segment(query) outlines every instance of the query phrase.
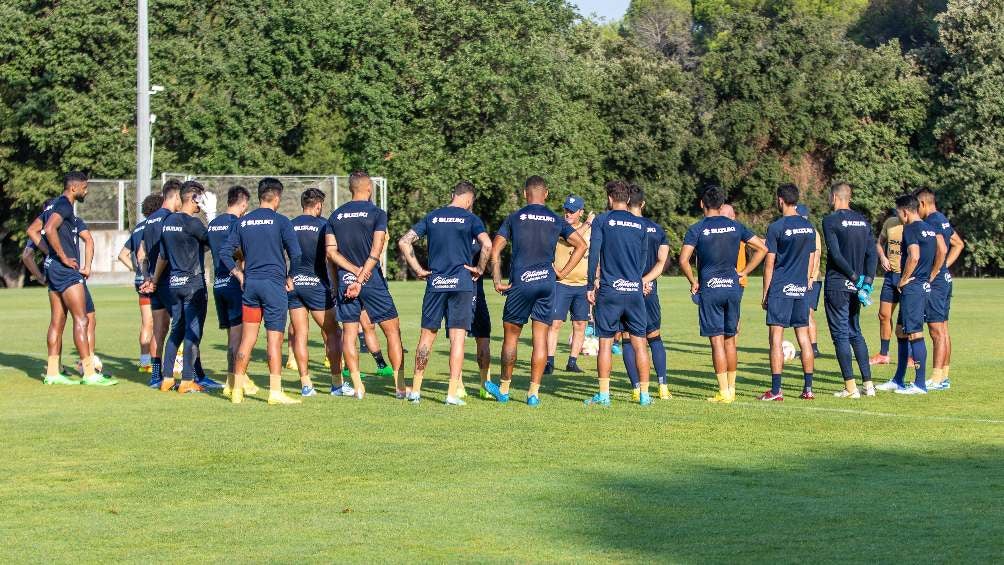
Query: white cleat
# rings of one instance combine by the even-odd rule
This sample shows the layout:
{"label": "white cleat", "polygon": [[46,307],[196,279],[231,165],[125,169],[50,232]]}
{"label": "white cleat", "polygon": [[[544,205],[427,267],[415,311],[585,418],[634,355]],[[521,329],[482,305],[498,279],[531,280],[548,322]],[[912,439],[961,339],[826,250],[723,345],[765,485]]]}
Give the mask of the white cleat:
{"label": "white cleat", "polygon": [[834,393],[834,397],[839,398],[859,399],[861,396],[860,391],[856,389],[854,392],[849,392],[845,389],[838,392]]}
{"label": "white cleat", "polygon": [[873,384],[869,381],[868,385],[866,386],[865,387],[864,395],[868,397],[875,397],[876,395],[876,390]]}
{"label": "white cleat", "polygon": [[445,403],[446,405],[455,406],[465,406],[466,402],[458,397],[447,396]]}
{"label": "white cleat", "polygon": [[904,388],[894,391],[898,394],[911,395],[920,395],[927,394],[927,391],[919,387],[915,384],[912,384]]}
{"label": "white cleat", "polygon": [[879,385],[875,388],[880,391],[893,392],[905,387],[902,387],[893,380],[890,380],[886,382]]}

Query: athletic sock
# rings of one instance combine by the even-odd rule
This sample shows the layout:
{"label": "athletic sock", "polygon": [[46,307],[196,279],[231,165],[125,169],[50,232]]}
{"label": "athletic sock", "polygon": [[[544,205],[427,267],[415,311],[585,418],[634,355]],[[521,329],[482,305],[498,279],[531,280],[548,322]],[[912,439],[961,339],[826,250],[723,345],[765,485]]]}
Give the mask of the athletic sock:
{"label": "athletic sock", "polygon": [[61,374],[61,370],[59,360],[60,359],[58,355],[51,355],[47,357],[47,363],[46,376],[53,376]]}
{"label": "athletic sock", "polygon": [[872,380],[872,376],[867,343],[863,336],[859,335],[851,340],[851,346],[861,374],[863,382],[867,382]]}
{"label": "athletic sock", "polygon": [[82,367],[83,371],[83,376],[88,377],[93,376],[94,372],[93,358],[88,356],[81,360]]}
{"label": "athletic sock", "polygon": [[387,365],[384,359],[381,350],[376,352],[372,352],[371,354],[376,364],[378,370],[384,369]]}
{"label": "athletic sock", "polygon": [[737,375],[737,371],[727,371],[726,376],[727,383],[730,396],[735,396],[735,386]]}
{"label": "athletic sock", "polygon": [[667,375],[666,358],[666,351],[661,337],[655,337],[648,340],[649,347],[651,352],[651,357],[652,365],[655,370],[659,384],[666,384]]}
{"label": "athletic sock", "polygon": [[718,383],[719,389],[720,394],[724,397],[729,397],[728,376],[728,372],[723,372],[721,373],[716,373],[716,379]]}
{"label": "athletic sock", "polygon": [[501,394],[508,394],[510,388],[511,380],[501,380],[499,386]]}
{"label": "athletic sock", "polygon": [[569,356],[566,366],[574,367],[577,366],[577,357],[571,356]]}
{"label": "athletic sock", "polygon": [[529,386],[529,391],[528,396],[537,396],[539,392],[540,385],[536,383],[531,383]]}
{"label": "athletic sock", "polygon": [[926,390],[926,361],[927,353],[925,340],[921,338],[910,342],[911,349],[913,353],[914,360],[917,364],[915,382],[914,384],[918,387]]}
{"label": "athletic sock", "polygon": [[804,373],[804,383],[803,390],[807,392],[811,392],[813,383],[813,373]]}
{"label": "athletic sock", "polygon": [[820,354],[817,343],[812,343],[812,349],[814,357],[819,357]]}
{"label": "athletic sock", "polygon": [[610,378],[599,378],[599,393],[608,397],[610,388]]}
{"label": "athletic sock", "polygon": [[772,378],[771,391],[772,394],[776,395],[780,394],[782,381],[782,374],[772,374]]}
{"label": "athletic sock", "polygon": [[151,377],[153,381],[158,381],[162,379],[162,361],[160,357],[152,357],[152,362],[151,364],[152,368]]}
{"label": "athletic sock", "polygon": [[943,375],[945,380],[949,380],[949,366],[947,363],[943,368]]}
{"label": "athletic sock", "polygon": [[625,340],[622,345],[623,359],[628,378],[629,378],[632,388],[638,388],[639,384],[639,375],[637,366],[637,362],[633,346],[630,340]]}
{"label": "athletic sock", "polygon": [[909,343],[907,339],[903,338],[897,338],[898,349],[897,368],[892,380],[902,388],[904,385],[904,381],[907,368],[907,359],[909,356]]}
{"label": "athletic sock", "polygon": [[[195,377],[199,379],[203,379],[207,376],[203,368],[200,354],[195,354],[197,355],[195,359],[193,367],[194,371]],[[193,345],[193,349],[197,350],[197,346]]]}
{"label": "athletic sock", "polygon": [[891,339],[882,339],[880,349],[880,355],[887,356],[889,352],[890,343]]}
{"label": "athletic sock", "polygon": [[151,360],[152,360],[151,356],[148,354],[141,354],[139,361],[140,366],[146,366],[151,364]]}
{"label": "athletic sock", "polygon": [[853,380],[854,376],[852,361],[852,351],[849,341],[841,340],[834,343],[836,356],[841,373],[844,380]]}
{"label": "athletic sock", "polygon": [[942,368],[933,368],[932,371],[931,380],[935,383],[941,383],[944,379],[944,374]]}
{"label": "athletic sock", "polygon": [[548,356],[547,358],[546,365],[549,366],[553,367],[554,365],[554,356]]}

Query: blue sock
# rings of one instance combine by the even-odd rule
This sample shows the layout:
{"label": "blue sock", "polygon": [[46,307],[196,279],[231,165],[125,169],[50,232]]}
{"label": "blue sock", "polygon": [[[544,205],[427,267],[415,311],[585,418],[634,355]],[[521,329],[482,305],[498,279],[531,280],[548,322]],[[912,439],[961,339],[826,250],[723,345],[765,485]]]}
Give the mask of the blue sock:
{"label": "blue sock", "polygon": [[151,362],[152,368],[151,380],[157,381],[162,379],[162,361],[160,357],[153,357]]}
{"label": "blue sock", "polygon": [[926,390],[926,362],[927,352],[925,340],[922,338],[908,342],[913,355],[914,360],[917,364],[915,380],[915,385],[920,388]]}
{"label": "blue sock", "polygon": [[775,395],[780,394],[782,381],[782,374],[772,374],[772,378],[771,393]]}
{"label": "blue sock", "polygon": [[570,355],[567,362],[567,366],[573,367],[577,366],[577,357],[571,356]]}
{"label": "blue sock", "polygon": [[206,374],[203,368],[201,360],[201,356],[198,352],[198,346],[193,346],[196,352],[196,358],[194,364],[194,373],[196,378],[202,379],[206,377]]}
{"label": "blue sock", "polygon": [[844,340],[834,342],[836,356],[842,376],[845,381],[854,379],[854,375],[852,363],[852,353],[849,341]]}
{"label": "blue sock", "polygon": [[884,356],[888,355],[890,346],[890,341],[892,340],[886,339],[882,339],[881,341],[880,354]]}
{"label": "blue sock", "polygon": [[667,383],[666,351],[661,337],[655,337],[648,340],[651,356],[652,364],[655,370],[660,385],[668,384]]}
{"label": "blue sock", "polygon": [[626,370],[629,379],[631,383],[632,388],[639,388],[639,376],[635,354],[630,340],[625,340],[622,345],[623,349],[623,357]]}
{"label": "blue sock", "polygon": [[552,366],[554,365],[554,356],[548,356],[547,359],[547,365]]}
{"label": "blue sock", "polygon": [[813,382],[813,373],[804,373],[804,384],[803,391],[811,391]]}
{"label": "blue sock", "polygon": [[818,357],[821,355],[820,354],[817,343],[812,343],[812,349],[814,357]]}
{"label": "blue sock", "polygon": [[868,348],[867,343],[863,336],[859,335],[851,340],[851,346],[861,374],[863,382],[868,382],[872,380]]}
{"label": "blue sock", "polygon": [[897,338],[898,348],[897,368],[892,380],[901,387],[904,386],[904,381],[907,368],[907,360],[910,348],[908,340],[901,338]]}

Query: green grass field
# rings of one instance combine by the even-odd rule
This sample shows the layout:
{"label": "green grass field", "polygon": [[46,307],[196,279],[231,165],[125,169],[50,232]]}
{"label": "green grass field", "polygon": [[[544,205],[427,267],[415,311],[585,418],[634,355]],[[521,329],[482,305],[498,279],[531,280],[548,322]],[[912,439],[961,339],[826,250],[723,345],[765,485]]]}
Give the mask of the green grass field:
{"label": "green grass field", "polygon": [[[714,389],[708,346],[698,334],[695,311],[681,278],[661,283],[673,399],[644,408],[632,404],[620,361],[615,364],[613,407],[590,410],[580,402],[595,390],[594,360],[584,358],[585,376],[558,374],[545,380],[540,409],[525,406],[529,350],[521,347],[513,401],[504,406],[471,398],[466,408],[446,408],[446,340],[441,336],[427,374],[424,403],[415,407],[394,399],[391,379],[370,379],[365,402],[321,396],[294,407],[271,407],[257,400],[234,407],[219,396],[152,392],[135,370],[137,317],[134,292],[124,287],[94,287],[99,318],[98,349],[107,371],[125,381],[112,389],[42,386],[47,305],[44,289],[0,291],[0,422],[5,443],[0,468],[0,562],[200,561],[472,561],[477,562],[920,561],[993,562],[1004,557],[1004,397],[999,376],[1004,360],[1000,315],[1004,310],[1004,281],[958,280],[953,305],[954,354],[951,391],[920,397],[884,396],[856,401],[836,400],[829,394],[842,386],[822,315],[815,402],[798,401],[800,368],[789,363],[783,403],[759,404],[753,399],[769,382],[763,312],[757,306],[758,287],[747,292],[741,340],[739,402],[725,407],[704,402]],[[423,286],[402,282],[391,287],[401,313],[406,347],[414,351]],[[203,348],[207,369],[218,378],[225,369],[223,333],[211,328]],[[261,384],[266,383],[262,349],[258,349],[250,373]],[[871,345],[878,348],[877,324],[872,307],[865,322]],[[469,386],[478,380],[471,341],[466,366]],[[67,333],[64,365],[77,358]],[[890,378],[893,367],[880,367],[875,380]],[[497,329],[502,301],[492,297]],[[297,387],[295,373],[285,371],[290,390]],[[322,358],[314,330],[312,356]],[[559,367],[568,353],[559,348]]]}

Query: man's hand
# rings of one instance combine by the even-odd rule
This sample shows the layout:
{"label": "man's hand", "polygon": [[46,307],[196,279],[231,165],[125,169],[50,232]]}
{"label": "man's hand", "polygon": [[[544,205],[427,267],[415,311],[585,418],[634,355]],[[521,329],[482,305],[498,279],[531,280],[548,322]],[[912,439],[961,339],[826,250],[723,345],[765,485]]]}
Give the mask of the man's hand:
{"label": "man's hand", "polygon": [[79,270],[79,265],[78,261],[74,258],[69,257],[64,254],[59,257],[60,262],[65,265],[65,266],[74,270]]}
{"label": "man's hand", "polygon": [[239,270],[235,270],[231,272],[231,275],[235,277],[239,282],[241,288],[243,291],[244,285],[244,273]]}
{"label": "man's hand", "polygon": [[91,273],[91,269],[88,267],[84,267],[79,270],[79,272],[85,279],[88,278]]}
{"label": "man's hand", "polygon": [[596,291],[594,290],[591,290],[587,291],[587,300],[590,304],[595,306],[596,302]]}
{"label": "man's hand", "polygon": [[898,285],[899,290],[901,290],[907,285],[911,282],[915,280],[915,277],[912,276],[907,279],[901,279],[901,280]]}
{"label": "man's hand", "polygon": [[372,275],[372,269],[361,268],[356,274],[357,281],[361,284],[366,284]]}
{"label": "man's hand", "polygon": [[140,286],[139,290],[141,294],[153,294],[156,290],[156,283],[151,279],[146,279]]}
{"label": "man's hand", "polygon": [[807,290],[811,291],[815,282],[813,278],[809,278],[807,288]]}
{"label": "man's hand", "polygon": [[567,274],[567,272],[559,269],[555,269],[556,277],[557,280],[563,280]]}
{"label": "man's hand", "polygon": [[468,265],[464,265],[464,268],[471,273],[472,280],[475,281],[479,280],[483,274],[481,270],[476,267]]}
{"label": "man's hand", "polygon": [[285,283],[285,288],[287,292],[291,292],[294,288],[293,280],[292,277],[287,277]]}
{"label": "man's hand", "polygon": [[345,294],[345,298],[349,299],[353,299],[359,296],[360,292],[361,292],[362,284],[356,281],[349,284],[346,289]]}
{"label": "man's hand", "polygon": [[762,296],[761,306],[763,310],[767,310],[768,306],[768,302],[766,293]]}
{"label": "man's hand", "polygon": [[423,268],[415,272],[416,277],[420,280],[425,280],[431,275],[431,271]]}
{"label": "man's hand", "polygon": [[698,293],[700,289],[700,284],[697,282],[695,282],[691,284],[691,294],[694,295],[698,294]]}
{"label": "man's hand", "polygon": [[891,263],[887,257],[883,256],[880,259],[882,269],[886,272],[891,272],[892,268]]}
{"label": "man's hand", "polygon": [[595,212],[590,212],[587,216],[585,222],[586,224],[591,225],[596,216]]}
{"label": "man's hand", "polygon": [[495,291],[501,295],[505,295],[511,288],[511,283],[504,283],[498,282],[494,284]]}
{"label": "man's hand", "polygon": [[643,294],[646,296],[650,295],[652,291],[654,286],[652,282],[647,282],[643,283]]}

